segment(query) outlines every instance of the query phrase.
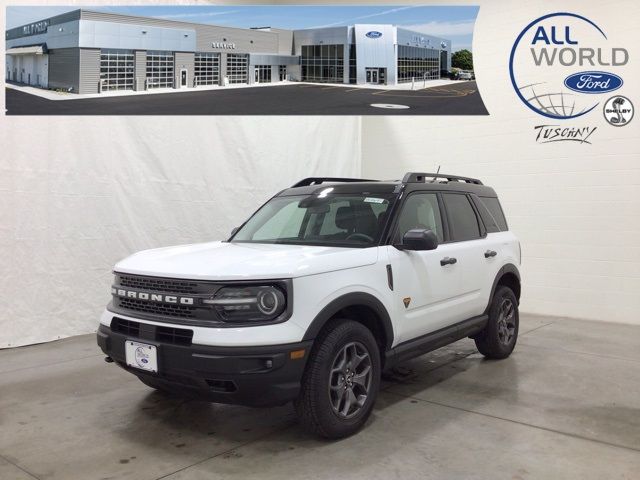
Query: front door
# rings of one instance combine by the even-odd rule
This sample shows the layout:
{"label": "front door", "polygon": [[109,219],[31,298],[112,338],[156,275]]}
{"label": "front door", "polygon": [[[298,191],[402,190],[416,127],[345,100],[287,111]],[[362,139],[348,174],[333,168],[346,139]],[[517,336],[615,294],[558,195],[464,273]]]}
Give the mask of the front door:
{"label": "front door", "polygon": [[188,82],[188,74],[186,69],[181,69],[180,76],[180,86],[182,87],[186,87]]}
{"label": "front door", "polygon": [[366,71],[366,83],[373,84],[378,84],[379,82],[379,69],[375,68],[367,68]]}
{"label": "front door", "polygon": [[460,262],[453,263],[452,259],[460,259],[463,248],[462,244],[450,243],[439,243],[444,241],[444,233],[443,222],[444,210],[439,197],[436,193],[424,192],[417,192],[409,195],[405,201],[396,226],[393,239],[394,244],[401,243],[401,239],[405,232],[415,228],[432,230],[438,238],[439,244],[436,249],[427,251],[417,251],[399,250],[392,246],[387,246],[389,263],[392,267],[394,282],[394,312],[399,321],[399,334],[401,342],[438,330],[469,317],[464,304],[466,295],[463,279],[463,269],[469,273]]}

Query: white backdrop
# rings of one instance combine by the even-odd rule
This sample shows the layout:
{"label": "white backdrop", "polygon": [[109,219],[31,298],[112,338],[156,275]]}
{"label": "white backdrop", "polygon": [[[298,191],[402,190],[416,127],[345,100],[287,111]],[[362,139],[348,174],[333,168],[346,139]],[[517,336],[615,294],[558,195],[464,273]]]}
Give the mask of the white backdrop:
{"label": "white backdrop", "polygon": [[511,228],[521,239],[523,251],[523,311],[551,315],[640,324],[640,118],[637,113],[630,125],[618,128],[608,125],[603,117],[601,107],[583,118],[565,122],[571,126],[594,126],[598,129],[591,137],[592,145],[569,142],[550,144],[536,144],[534,126],[554,122],[529,111],[517,98],[509,79],[508,62],[511,47],[521,29],[537,17],[555,11],[575,12],[594,20],[609,34],[614,44],[629,49],[630,64],[614,71],[624,78],[625,84],[617,93],[630,98],[638,108],[640,99],[640,38],[637,22],[640,16],[640,1],[630,0],[601,2],[594,0],[565,0],[561,2],[489,0],[476,2],[481,5],[475,26],[473,43],[474,65],[479,88],[490,117],[365,118],[363,122],[363,176],[375,178],[387,178],[405,170],[432,171],[440,165],[443,172],[477,177],[495,188],[500,196]]}
{"label": "white backdrop", "polygon": [[5,151],[0,156],[0,290],[3,299],[0,317],[0,348],[29,344],[95,331],[99,313],[110,298],[111,268],[116,261],[136,251],[148,248],[221,239],[272,195],[303,177],[316,175],[360,176],[360,119],[351,117],[337,118],[282,117],[248,118],[165,117],[113,118],[1,118],[0,139]]}
{"label": "white backdrop", "polygon": [[[534,143],[532,124],[544,123],[518,101],[508,80],[508,52],[517,34],[529,21],[558,7],[547,1],[480,0],[473,45],[479,88],[491,116],[478,117],[414,117],[410,118],[288,117],[147,117],[115,118],[91,117],[0,117],[0,297],[0,347],[22,345],[95,331],[99,312],[108,301],[112,264],[139,249],[222,238],[273,193],[308,175],[335,175],[396,178],[409,170],[431,170],[441,165],[444,172],[480,177],[499,192],[513,230],[522,238],[524,262],[523,311],[640,324],[640,150],[639,117],[631,127],[608,128],[597,114],[587,120],[599,127],[591,145],[568,144],[538,145]],[[631,58],[620,93],[640,104],[639,72],[640,45],[636,23],[640,15],[640,4],[634,0],[611,2],[563,0],[562,9],[592,17],[615,33],[616,42],[629,49]],[[385,0],[378,4],[431,3]],[[124,3],[85,1],[82,5]]]}

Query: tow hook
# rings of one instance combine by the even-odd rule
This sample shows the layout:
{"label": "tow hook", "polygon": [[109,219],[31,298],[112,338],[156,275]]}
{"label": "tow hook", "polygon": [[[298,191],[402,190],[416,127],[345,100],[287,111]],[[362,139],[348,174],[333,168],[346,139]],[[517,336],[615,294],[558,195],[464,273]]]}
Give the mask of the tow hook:
{"label": "tow hook", "polygon": [[110,356],[106,356],[104,359],[106,363],[113,363],[114,361]]}

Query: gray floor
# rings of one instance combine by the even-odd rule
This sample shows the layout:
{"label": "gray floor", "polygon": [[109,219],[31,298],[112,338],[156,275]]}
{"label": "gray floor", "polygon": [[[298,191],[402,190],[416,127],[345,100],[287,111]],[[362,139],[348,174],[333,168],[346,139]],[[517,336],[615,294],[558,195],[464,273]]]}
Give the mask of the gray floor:
{"label": "gray floor", "polygon": [[304,433],[295,422],[291,406],[268,409],[232,407],[168,398],[152,391],[125,372],[104,362],[91,335],[36,346],[0,351],[0,480],[44,479],[243,479],[372,478],[460,479],[475,478],[520,480],[536,478],[589,479],[640,479],[640,327],[522,315],[520,340],[512,357],[500,362],[484,361],[468,339],[408,363],[385,381],[373,416],[360,434],[338,442],[324,442]]}

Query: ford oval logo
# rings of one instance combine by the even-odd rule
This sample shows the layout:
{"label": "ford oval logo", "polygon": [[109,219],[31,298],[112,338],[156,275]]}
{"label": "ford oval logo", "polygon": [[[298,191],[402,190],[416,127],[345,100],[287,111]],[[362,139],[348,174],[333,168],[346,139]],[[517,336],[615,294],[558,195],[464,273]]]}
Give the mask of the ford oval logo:
{"label": "ford oval logo", "polygon": [[382,35],[382,33],[378,31],[370,31],[366,33],[366,37],[374,39],[380,38]]}
{"label": "ford oval logo", "polygon": [[614,74],[598,71],[587,71],[573,74],[567,77],[564,81],[564,85],[571,90],[582,93],[595,94],[609,92],[620,88],[623,84],[622,78]]}

